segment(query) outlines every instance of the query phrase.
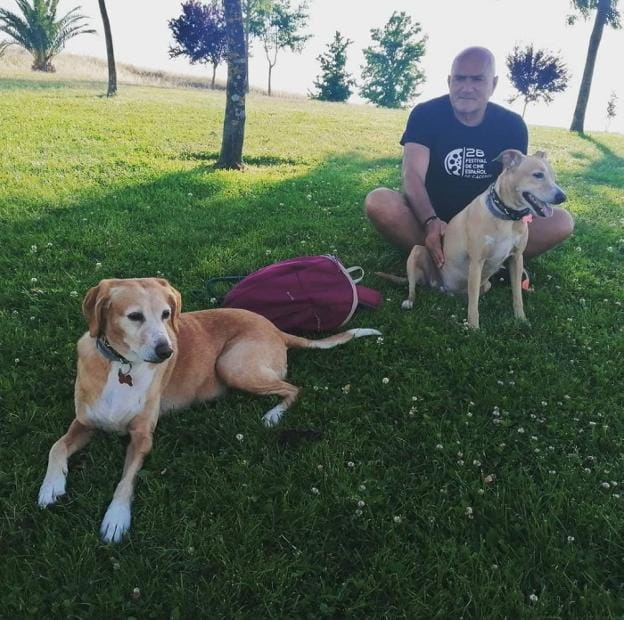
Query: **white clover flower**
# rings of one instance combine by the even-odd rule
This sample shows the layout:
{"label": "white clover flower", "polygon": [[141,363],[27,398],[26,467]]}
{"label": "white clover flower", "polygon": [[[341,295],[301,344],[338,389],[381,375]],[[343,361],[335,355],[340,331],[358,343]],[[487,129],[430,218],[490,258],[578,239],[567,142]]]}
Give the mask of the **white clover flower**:
{"label": "white clover flower", "polygon": [[134,600],[138,600],[141,596],[141,592],[139,588],[137,587],[135,587],[132,592],[132,599]]}
{"label": "white clover flower", "polygon": [[15,364],[18,364],[20,362],[20,358],[15,358]]}
{"label": "white clover flower", "polygon": [[317,469],[320,471],[322,471],[324,468],[322,464],[318,464],[320,465],[317,465]]}
{"label": "white clover flower", "polygon": [[441,444],[436,444],[435,448],[438,450],[443,450],[443,445]]}
{"label": "white clover flower", "polygon": [[402,517],[399,515],[395,515],[393,518],[394,523],[400,524],[402,521]]}
{"label": "white clover flower", "polygon": [[95,263],[95,269],[101,269],[102,265],[102,263],[98,261],[98,262]]}
{"label": "white clover flower", "polygon": [[271,254],[271,250],[269,249],[268,248],[265,252],[266,255],[270,255]]}
{"label": "white clover flower", "polygon": [[608,490],[609,488],[610,490],[610,485],[608,481],[607,483],[606,481],[601,483],[601,487]]}
{"label": "white clover flower", "polygon": [[495,474],[488,474],[488,475],[484,477],[484,482],[487,484],[491,484],[495,482],[496,478]]}
{"label": "white clover flower", "polygon": [[476,459],[472,461],[473,466],[479,467],[481,466],[481,462],[478,460]]}
{"label": "white clover flower", "polygon": [[474,515],[474,512],[472,507],[468,506],[465,510],[465,514],[468,518],[472,519]]}
{"label": "white clover flower", "polygon": [[460,459],[457,460],[457,465],[462,466],[465,464],[464,460]]}
{"label": "white clover flower", "polygon": [[361,500],[358,500],[357,505],[359,508],[363,508],[366,504],[365,501]]}
{"label": "white clover flower", "polygon": [[37,246],[38,245],[31,245],[30,250],[31,253],[36,253],[38,249]]}
{"label": "white clover flower", "polygon": [[33,284],[38,282],[36,281],[38,281],[36,277],[31,277],[30,282]]}
{"label": "white clover flower", "polygon": [[347,467],[352,468],[354,468],[355,467],[355,463],[352,461],[348,461],[347,463]]}
{"label": "white clover flower", "polygon": [[517,430],[517,431],[519,434],[523,434],[525,433],[525,429],[523,427],[519,427]]}
{"label": "white clover flower", "polygon": [[361,509],[356,509],[355,511],[355,515],[357,516],[361,516],[363,513]]}
{"label": "white clover flower", "polygon": [[347,384],[341,388],[342,391],[345,395],[349,393],[351,389],[351,385],[349,384]]}
{"label": "white clover flower", "polygon": [[382,384],[387,385],[389,383],[389,379],[388,377],[384,377],[382,380]]}
{"label": "white clover flower", "polygon": [[358,488],[360,492],[362,492],[366,491],[366,486],[364,484],[360,484]]}
{"label": "white clover flower", "polygon": [[243,441],[244,437],[245,436],[241,433],[237,433],[239,434],[236,434],[236,438],[239,442]]}
{"label": "white clover flower", "polygon": [[317,495],[321,494],[320,493],[319,489],[315,487],[312,487],[311,490],[312,494]]}
{"label": "white clover flower", "polygon": [[76,290],[72,290],[70,293],[70,296],[76,298],[74,297],[78,297],[78,292]]}
{"label": "white clover flower", "polygon": [[528,597],[530,602],[533,603],[533,604],[538,602],[538,596],[534,593],[533,593]]}
{"label": "white clover flower", "polygon": [[380,345],[384,343],[384,339],[383,336],[378,336],[376,340],[377,344],[381,344]]}

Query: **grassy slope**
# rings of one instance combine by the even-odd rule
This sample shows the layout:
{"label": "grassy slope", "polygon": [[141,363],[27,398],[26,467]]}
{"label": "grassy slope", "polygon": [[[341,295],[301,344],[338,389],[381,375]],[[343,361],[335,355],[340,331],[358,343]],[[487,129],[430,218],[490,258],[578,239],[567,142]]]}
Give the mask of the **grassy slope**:
{"label": "grassy slope", "polygon": [[305,389],[283,426],[322,428],[322,442],[284,447],[259,422],[270,401],[240,394],[164,419],[138,485],[131,537],[117,547],[100,544],[96,532],[123,465],[123,440],[104,435],[70,462],[67,498],[54,510],[38,511],[35,500],[49,447],[72,418],[73,346],[84,327],[79,308],[83,292],[100,278],[164,274],[183,292],[186,310],[208,306],[202,284],[208,276],[244,273],[269,262],[299,254],[337,252],[346,264],[401,273],[403,258],[372,233],[360,211],[363,197],[373,186],[399,184],[399,139],[406,113],[253,96],[249,98],[246,147],[248,168],[243,174],[212,169],[220,142],[223,94],[126,86],[114,101],[101,97],[102,85],[8,79],[1,80],[3,147],[0,151],[0,347],[4,364],[0,376],[1,617],[345,617],[610,617],[624,614],[622,544],[622,396],[624,213],[624,139],[607,135],[579,138],[560,130],[533,129],[530,147],[549,151],[578,224],[573,240],[532,264],[536,291],[525,297],[530,327],[513,322],[510,290],[495,289],[482,300],[482,331],[470,334],[463,326],[464,302],[422,290],[412,314],[398,309],[405,292],[368,274],[364,283],[384,290],[386,303],[377,313],[358,312],[352,326],[374,326],[385,332],[382,344],[368,338],[333,351],[292,352],[290,377]]}

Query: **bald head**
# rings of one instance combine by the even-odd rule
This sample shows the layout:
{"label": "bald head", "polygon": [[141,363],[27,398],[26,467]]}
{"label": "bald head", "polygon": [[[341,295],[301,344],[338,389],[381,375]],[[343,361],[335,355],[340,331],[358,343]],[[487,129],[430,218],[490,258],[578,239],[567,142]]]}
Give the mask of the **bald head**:
{"label": "bald head", "polygon": [[481,47],[469,47],[460,52],[453,61],[450,74],[448,78],[450,100],[456,118],[465,125],[472,126],[480,125],[484,117],[488,102],[493,93],[497,83],[497,78],[495,74],[495,60],[493,55],[488,49]]}
{"label": "bald head", "polygon": [[495,57],[491,51],[483,47],[473,46],[465,49],[458,54],[453,61],[451,69],[451,73],[452,75],[458,64],[462,64],[465,62],[479,64],[490,73],[493,78],[496,74],[495,69]]}

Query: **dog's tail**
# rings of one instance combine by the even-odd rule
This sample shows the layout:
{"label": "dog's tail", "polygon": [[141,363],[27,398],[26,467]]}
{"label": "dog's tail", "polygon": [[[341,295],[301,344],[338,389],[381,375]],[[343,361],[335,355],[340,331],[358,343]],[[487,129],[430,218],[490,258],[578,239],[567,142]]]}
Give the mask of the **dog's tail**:
{"label": "dog's tail", "polygon": [[283,332],[285,343],[288,348],[303,348],[326,349],[332,348],[346,343],[353,339],[368,336],[381,336],[381,332],[377,330],[369,328],[356,328],[324,338],[313,340],[296,336]]}
{"label": "dog's tail", "polygon": [[397,276],[395,275],[382,272],[375,272],[375,275],[390,281],[397,284],[405,284],[409,282],[406,277]]}

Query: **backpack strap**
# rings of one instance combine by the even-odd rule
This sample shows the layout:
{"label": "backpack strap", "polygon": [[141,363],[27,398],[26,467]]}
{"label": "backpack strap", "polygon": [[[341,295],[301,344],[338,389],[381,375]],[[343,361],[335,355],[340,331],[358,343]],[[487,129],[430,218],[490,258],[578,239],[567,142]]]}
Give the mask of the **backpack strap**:
{"label": "backpack strap", "polygon": [[206,288],[209,298],[215,298],[220,306],[225,296],[226,295],[218,295],[216,287],[214,286],[218,284],[227,283],[230,287],[235,284],[241,281],[245,276],[224,276],[220,277],[209,278],[206,282]]}
{"label": "backpack strap", "polygon": [[[363,278],[365,273],[362,267],[360,266],[352,266],[354,267],[347,268],[346,271],[349,275],[354,283],[356,284],[360,282]],[[356,279],[352,274],[359,271],[360,275]]]}
{"label": "backpack strap", "polygon": [[377,308],[381,304],[382,300],[381,292],[361,285],[356,286],[358,297],[358,305],[373,309]]}

